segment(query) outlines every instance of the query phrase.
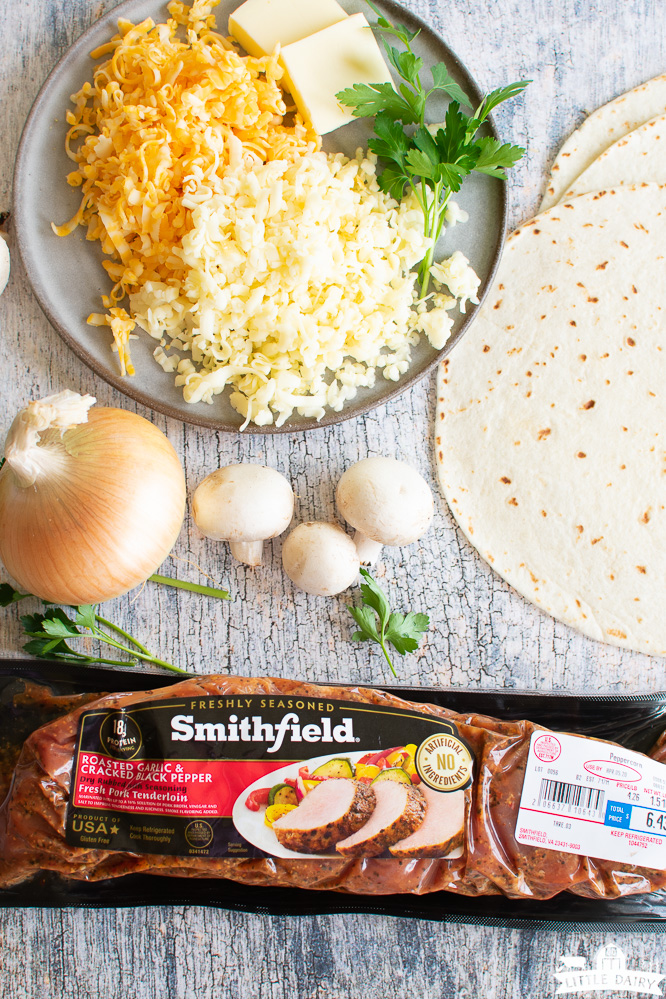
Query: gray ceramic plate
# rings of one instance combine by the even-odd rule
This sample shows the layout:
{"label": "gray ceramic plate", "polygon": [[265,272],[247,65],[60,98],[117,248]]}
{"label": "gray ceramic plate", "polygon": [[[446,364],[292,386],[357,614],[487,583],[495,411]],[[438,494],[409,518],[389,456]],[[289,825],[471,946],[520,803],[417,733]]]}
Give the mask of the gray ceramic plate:
{"label": "gray ceramic plate", "polygon": [[[137,22],[151,15],[157,21],[165,19],[166,7],[157,0],[127,0],[95,23],[68,51],[45,82],[26,123],[17,156],[14,181],[14,216],[20,252],[34,291],[47,317],[68,345],[98,375],[135,400],[183,421],[229,432],[238,431],[243,419],[228,403],[229,389],[210,404],[187,405],[173,382],[173,376],[163,372],[151,355],[156,343],[148,334],[133,342],[132,353],[136,376],[123,378],[118,373],[116,355],[111,351],[109,330],[87,326],[86,316],[101,309],[100,296],[110,290],[99,243],[86,242],[83,228],[62,239],[52,232],[50,222],[62,223],[74,214],[79,204],[79,192],[68,187],[64,178],[73,167],[64,150],[65,118],[70,96],[93,74],[89,52],[115,34],[118,16]],[[440,248],[443,256],[459,248],[469,259],[481,279],[481,296],[486,292],[499,258],[503,241],[506,205],[504,183],[474,173],[455,200],[469,212],[469,221],[448,231]],[[250,426],[246,432],[263,433],[306,431],[359,416],[409,388],[453,348],[472,320],[475,310],[470,307],[466,316],[457,315],[451,339],[442,351],[435,351],[423,337],[414,351],[410,370],[396,383],[378,377],[373,389],[364,389],[339,413],[330,412],[319,422],[294,415],[281,428]],[[378,3],[390,19],[422,30],[415,46],[428,65],[441,60],[471,98],[481,99],[478,88],[458,59],[427,25],[389,0]],[[359,145],[366,146],[370,131],[367,123],[356,122],[327,136],[325,149],[352,154]],[[217,25],[225,32],[227,17],[241,0],[223,0],[216,9]],[[361,0],[342,0],[348,12],[369,11]],[[444,105],[435,109],[435,121],[443,117]]]}

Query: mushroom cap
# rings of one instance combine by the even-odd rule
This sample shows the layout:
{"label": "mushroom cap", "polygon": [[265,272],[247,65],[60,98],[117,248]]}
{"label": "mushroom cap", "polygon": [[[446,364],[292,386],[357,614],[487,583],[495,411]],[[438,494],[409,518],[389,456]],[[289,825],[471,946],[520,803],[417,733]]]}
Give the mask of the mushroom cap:
{"label": "mushroom cap", "polygon": [[285,477],[275,470],[265,466],[243,463],[220,468],[205,478],[196,489],[192,498],[192,513],[196,524],[204,535],[213,539],[234,542],[262,541],[279,535],[287,528],[293,516],[294,498],[291,486]]}
{"label": "mushroom cap", "polygon": [[283,567],[286,573],[296,586],[308,593],[319,595],[333,595],[347,589],[357,578],[359,570],[359,558],[353,541],[341,528],[333,524],[322,522],[307,522],[299,525],[286,538],[282,550]]}
{"label": "mushroom cap", "polygon": [[432,493],[428,484],[419,472],[411,466],[395,459],[383,457],[371,457],[355,463],[342,475],[336,490],[336,503],[341,516],[363,535],[383,545],[396,546],[409,544],[417,540],[427,529],[433,517],[434,506]]}

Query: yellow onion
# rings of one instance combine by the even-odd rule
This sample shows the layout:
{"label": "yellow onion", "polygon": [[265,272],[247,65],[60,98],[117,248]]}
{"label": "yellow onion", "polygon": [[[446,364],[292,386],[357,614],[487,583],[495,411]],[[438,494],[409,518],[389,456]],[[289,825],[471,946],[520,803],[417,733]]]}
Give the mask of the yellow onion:
{"label": "yellow onion", "polygon": [[164,434],[146,419],[121,409],[93,407],[95,398],[66,391],[29,404],[14,420],[5,443],[5,463],[0,471],[0,558],[19,587],[53,603],[74,605],[96,603],[115,597],[143,582],[161,563],[174,545],[184,518],[186,495],[184,474],[177,454]]}

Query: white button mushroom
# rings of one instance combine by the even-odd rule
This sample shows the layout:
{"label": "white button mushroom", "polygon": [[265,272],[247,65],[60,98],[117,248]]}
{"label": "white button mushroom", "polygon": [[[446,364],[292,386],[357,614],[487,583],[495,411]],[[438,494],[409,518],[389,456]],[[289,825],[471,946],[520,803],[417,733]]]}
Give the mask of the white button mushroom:
{"label": "white button mushroom", "polygon": [[291,486],[285,477],[275,470],[261,465],[238,464],[220,468],[205,478],[195,490],[192,500],[192,511],[195,522],[203,534],[211,539],[229,541],[231,552],[237,560],[251,566],[259,565],[262,558],[263,541],[277,536],[287,528],[293,516],[294,497]]}
{"label": "white button mushroom", "polygon": [[359,560],[354,542],[341,528],[334,524],[322,522],[307,522],[297,526],[285,540],[282,551],[283,566],[286,573],[296,586],[308,593],[325,596],[336,594],[348,588],[356,580],[359,570]]}
{"label": "white button mushroom", "polygon": [[383,545],[396,546],[411,544],[424,534],[432,521],[434,505],[431,489],[419,472],[408,464],[387,457],[372,457],[357,462],[342,475],[336,490],[336,503],[341,516],[357,530],[354,539],[360,561],[365,565],[375,564]]}

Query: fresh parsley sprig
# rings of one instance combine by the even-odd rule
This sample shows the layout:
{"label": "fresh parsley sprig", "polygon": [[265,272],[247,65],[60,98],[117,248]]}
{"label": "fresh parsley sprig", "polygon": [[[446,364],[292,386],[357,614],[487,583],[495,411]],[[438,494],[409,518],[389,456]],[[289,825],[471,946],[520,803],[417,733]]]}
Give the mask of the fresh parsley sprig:
{"label": "fresh parsley sprig", "polygon": [[[338,93],[337,99],[352,110],[354,117],[374,117],[374,134],[367,146],[382,162],[382,170],[378,177],[380,187],[398,201],[409,191],[413,192],[424,214],[424,233],[432,241],[419,269],[422,298],[427,294],[435,247],[443,229],[446,210],[451,194],[459,191],[465,178],[474,170],[505,181],[507,172],[524,154],[524,147],[501,142],[491,136],[478,136],[489,115],[498,105],[522,92],[531,81],[519,81],[486,94],[475,110],[469,97],[450,75],[443,63],[436,63],[430,68],[431,82],[423,85],[424,62],[413,50],[412,43],[419,33],[409,31],[404,25],[394,25],[368,0],[369,5],[378,18],[373,27],[380,32],[388,60],[403,82],[396,89],[389,83],[357,84]],[[451,100],[444,122],[436,127],[426,125],[427,100],[436,92],[444,92]],[[404,47],[404,51],[390,44],[389,39],[397,39]],[[471,115],[463,112],[462,107],[473,109]]]}
{"label": "fresh parsley sprig", "polygon": [[[26,637],[30,639],[23,647],[26,652],[39,658],[57,659],[84,665],[96,663],[114,665],[126,665],[140,661],[147,662],[178,673],[185,673],[186,671],[153,655],[145,646],[126,631],[97,613],[97,605],[82,605],[72,608],[74,615],[70,617],[64,609],[41,601],[47,608],[44,613],[27,614],[20,618]],[[91,656],[74,650],[68,643],[74,639],[91,637],[114,649],[127,653],[131,659],[113,659],[100,656]],[[0,584],[0,606],[6,607],[34,595],[17,592],[8,583]]]}
{"label": "fresh parsley sprig", "polygon": [[397,674],[387,648],[389,642],[401,656],[417,650],[422,636],[429,628],[429,617],[423,614],[410,612],[406,614],[391,611],[387,596],[366,569],[361,568],[360,572],[366,582],[360,585],[363,602],[361,606],[348,605],[348,608],[360,629],[351,636],[353,641],[375,641],[380,646],[394,677]]}

